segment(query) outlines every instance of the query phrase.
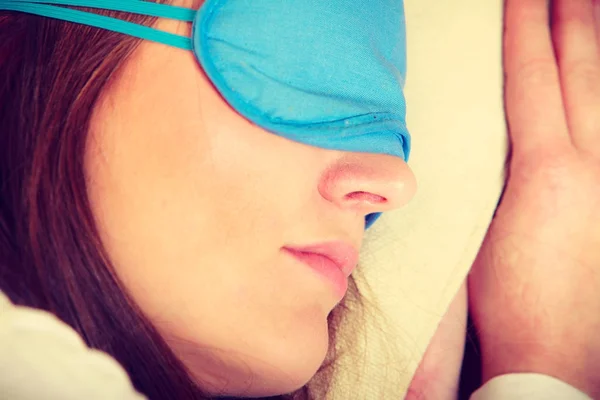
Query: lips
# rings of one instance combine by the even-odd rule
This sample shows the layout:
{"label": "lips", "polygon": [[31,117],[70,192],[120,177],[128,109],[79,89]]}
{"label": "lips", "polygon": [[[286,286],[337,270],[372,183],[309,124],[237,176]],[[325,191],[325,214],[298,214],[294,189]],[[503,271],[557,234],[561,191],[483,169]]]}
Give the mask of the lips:
{"label": "lips", "polygon": [[356,267],[359,260],[359,252],[355,247],[348,243],[340,241],[336,241],[332,242],[329,242],[299,247],[286,247],[286,249],[294,253],[298,253],[315,254],[326,258],[335,264],[346,277],[349,277]]}

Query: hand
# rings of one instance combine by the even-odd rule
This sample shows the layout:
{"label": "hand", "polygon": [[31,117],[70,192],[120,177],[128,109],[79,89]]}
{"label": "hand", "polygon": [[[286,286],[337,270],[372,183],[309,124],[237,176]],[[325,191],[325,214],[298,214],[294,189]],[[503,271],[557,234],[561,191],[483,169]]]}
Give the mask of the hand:
{"label": "hand", "polygon": [[456,399],[459,389],[460,373],[465,347],[467,316],[467,290],[466,283],[463,283],[442,318],[416,370],[404,400],[439,400]]}
{"label": "hand", "polygon": [[[546,0],[506,0],[505,10],[504,65],[506,76],[505,98],[512,150],[507,185],[496,214],[468,279],[470,310],[481,341],[484,382],[497,375],[513,372],[538,372],[556,377],[594,396],[600,396],[600,17],[600,2],[595,0],[556,0],[550,11]],[[552,28],[547,23],[552,16]]]}

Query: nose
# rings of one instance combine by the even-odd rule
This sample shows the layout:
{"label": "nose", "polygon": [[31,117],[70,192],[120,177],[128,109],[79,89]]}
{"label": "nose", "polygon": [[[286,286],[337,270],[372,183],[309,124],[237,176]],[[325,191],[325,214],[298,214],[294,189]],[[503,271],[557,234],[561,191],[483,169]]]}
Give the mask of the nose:
{"label": "nose", "polygon": [[411,169],[401,158],[390,155],[367,153],[354,153],[344,152],[342,156],[326,169],[319,183],[319,191],[322,197],[341,208],[353,211],[365,216],[369,214],[388,211],[404,206],[412,199],[416,191],[416,179]]}

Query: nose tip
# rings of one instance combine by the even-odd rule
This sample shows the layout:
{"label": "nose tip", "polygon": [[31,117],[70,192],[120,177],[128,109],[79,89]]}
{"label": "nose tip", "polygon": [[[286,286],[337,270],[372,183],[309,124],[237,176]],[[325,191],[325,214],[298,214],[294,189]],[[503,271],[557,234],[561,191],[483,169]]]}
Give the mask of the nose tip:
{"label": "nose tip", "polygon": [[335,203],[339,206],[360,213],[364,215],[388,211],[404,206],[412,199],[416,191],[416,180],[414,174],[408,165],[401,158],[389,155],[364,153],[350,153],[334,164],[326,173],[319,188],[323,197]]}

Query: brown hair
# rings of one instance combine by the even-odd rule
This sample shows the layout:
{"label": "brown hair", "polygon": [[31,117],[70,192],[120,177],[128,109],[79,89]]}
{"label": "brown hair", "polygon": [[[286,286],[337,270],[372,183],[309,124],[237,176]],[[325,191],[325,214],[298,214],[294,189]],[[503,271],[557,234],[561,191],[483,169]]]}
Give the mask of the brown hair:
{"label": "brown hair", "polygon": [[[102,350],[113,356],[127,371],[136,389],[151,399],[208,399],[191,379],[184,366],[128,295],[116,277],[98,236],[87,197],[83,166],[84,149],[91,113],[100,95],[141,40],[104,30],[21,13],[0,12],[0,287],[15,303],[49,311],[76,330],[90,347]],[[351,280],[348,297],[330,315],[330,352],[320,371],[309,385],[280,399],[300,399],[321,398],[328,388],[335,356],[335,334],[350,301],[361,305],[356,284]],[[154,23],[153,18],[107,11],[95,12],[146,25]]]}

